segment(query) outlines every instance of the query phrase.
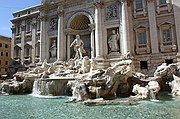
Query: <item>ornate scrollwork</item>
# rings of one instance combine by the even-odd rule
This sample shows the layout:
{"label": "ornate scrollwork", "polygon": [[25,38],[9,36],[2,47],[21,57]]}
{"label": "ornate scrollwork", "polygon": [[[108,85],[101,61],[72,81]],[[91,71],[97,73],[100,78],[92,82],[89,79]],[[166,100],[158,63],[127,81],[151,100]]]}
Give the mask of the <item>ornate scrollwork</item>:
{"label": "ornate scrollwork", "polygon": [[118,16],[118,6],[115,4],[108,6],[106,10],[106,18],[108,19],[117,18]]}
{"label": "ornate scrollwork", "polygon": [[52,18],[49,22],[49,27],[52,31],[53,30],[57,29],[58,23],[58,19],[56,18]]}

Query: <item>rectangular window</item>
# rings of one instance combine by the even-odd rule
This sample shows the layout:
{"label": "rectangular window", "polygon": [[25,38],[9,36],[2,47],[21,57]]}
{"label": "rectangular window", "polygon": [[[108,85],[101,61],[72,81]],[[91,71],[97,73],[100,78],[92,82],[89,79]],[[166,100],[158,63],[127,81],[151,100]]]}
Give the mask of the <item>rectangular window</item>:
{"label": "rectangular window", "polygon": [[6,52],[6,56],[8,57],[8,52]]}
{"label": "rectangular window", "polygon": [[41,24],[40,20],[39,19],[37,22],[37,29],[39,32]]}
{"label": "rectangular window", "polygon": [[8,44],[5,44],[5,48],[8,48]]}
{"label": "rectangular window", "polygon": [[148,69],[148,66],[147,61],[140,61],[140,68],[143,69]]}
{"label": "rectangular window", "polygon": [[3,56],[3,52],[1,52],[1,56]]}
{"label": "rectangular window", "polygon": [[17,25],[16,30],[16,35],[19,35],[20,33],[20,25]]}
{"label": "rectangular window", "polygon": [[172,41],[172,37],[171,30],[169,27],[169,29],[165,29],[161,32],[163,32],[163,42],[171,42]]}
{"label": "rectangular window", "polygon": [[167,4],[167,1],[165,0],[160,0],[159,3],[160,5],[165,4]]}
{"label": "rectangular window", "polygon": [[143,7],[143,5],[142,0],[135,0],[136,5],[136,9],[142,9]]}
{"label": "rectangular window", "polygon": [[173,59],[166,59],[165,61],[167,65],[172,64],[173,63]]}
{"label": "rectangular window", "polygon": [[0,61],[0,66],[1,64],[1,59]]}
{"label": "rectangular window", "polygon": [[0,47],[3,47],[3,45],[4,44],[0,43]]}
{"label": "rectangular window", "polygon": [[138,43],[141,45],[148,43],[146,41],[146,33],[145,32],[141,32],[139,33],[138,34]]}
{"label": "rectangular window", "polygon": [[5,61],[5,65],[8,65],[8,61]]}
{"label": "rectangular window", "polygon": [[30,53],[30,50],[27,46],[25,49],[25,53],[24,51],[25,55],[23,56],[28,57],[29,57]]}
{"label": "rectangular window", "polygon": [[29,32],[31,31],[31,22],[29,20],[27,23],[26,31]]}

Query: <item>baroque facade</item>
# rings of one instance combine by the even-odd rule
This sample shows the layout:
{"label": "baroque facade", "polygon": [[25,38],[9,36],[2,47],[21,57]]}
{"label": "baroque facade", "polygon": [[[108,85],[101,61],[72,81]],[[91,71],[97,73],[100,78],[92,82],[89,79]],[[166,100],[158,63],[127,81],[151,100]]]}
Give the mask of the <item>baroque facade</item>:
{"label": "baroque facade", "polygon": [[0,35],[0,75],[6,75],[9,64],[10,66],[11,54],[11,38],[4,36]]}
{"label": "baroque facade", "polygon": [[180,30],[180,2],[177,0],[72,0],[41,0],[41,4],[33,7],[18,11],[13,14],[14,18],[12,20],[13,25],[12,28],[12,46],[11,55],[13,59],[26,65],[39,63],[46,59],[50,62],[67,60],[75,56],[74,49],[70,47],[70,45],[78,33],[84,44],[84,48],[87,56],[95,59],[99,68],[105,68],[120,60],[120,56],[124,55],[129,52],[134,58],[134,68],[138,71],[151,75],[157,66],[164,62],[168,64],[178,61],[180,56],[180,34],[178,33]]}

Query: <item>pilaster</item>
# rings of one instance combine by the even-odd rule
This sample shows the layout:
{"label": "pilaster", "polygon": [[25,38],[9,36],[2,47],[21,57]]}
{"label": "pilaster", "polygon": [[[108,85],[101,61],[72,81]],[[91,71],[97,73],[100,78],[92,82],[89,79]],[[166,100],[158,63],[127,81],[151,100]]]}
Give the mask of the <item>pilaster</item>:
{"label": "pilaster", "polygon": [[31,56],[32,60],[32,64],[35,64],[35,58],[36,50],[35,52],[36,47],[35,49],[36,37],[36,27],[37,25],[35,17],[32,22],[32,52]]}
{"label": "pilaster", "polygon": [[180,33],[178,33],[180,30],[180,1],[178,0],[172,0],[173,7],[174,13],[175,24],[176,28],[175,26],[176,32],[177,46],[178,47],[177,60],[179,63],[180,61]]}
{"label": "pilaster", "polygon": [[16,33],[15,34],[16,30],[14,24],[12,28],[11,27],[12,33],[11,46],[11,59],[14,59],[14,44]]}
{"label": "pilaster", "polygon": [[46,18],[45,14],[41,14],[39,18],[41,22],[41,26],[40,30],[41,28],[40,35],[40,62],[41,62],[45,61],[43,60],[47,58],[46,55],[47,54],[49,53],[45,51],[47,51],[47,49],[50,49],[46,47],[46,21],[45,16]]}
{"label": "pilaster", "polygon": [[155,1],[153,0],[148,0],[148,16],[149,20],[150,34],[151,45],[152,53],[159,53],[158,38],[157,29],[156,14]]}
{"label": "pilaster", "polygon": [[25,25],[25,21],[23,21],[21,25],[21,63],[23,66],[24,62],[24,48],[25,34],[25,29],[26,31],[25,27],[26,29]]}
{"label": "pilaster", "polygon": [[131,1],[123,0],[121,0],[122,10],[122,12],[121,23],[122,21],[121,26],[121,44],[120,42],[121,46],[121,53],[123,54],[127,54],[130,50],[131,49],[130,46],[130,28],[129,24],[130,20],[128,15],[128,13],[129,15],[128,10],[129,5],[130,7]]}

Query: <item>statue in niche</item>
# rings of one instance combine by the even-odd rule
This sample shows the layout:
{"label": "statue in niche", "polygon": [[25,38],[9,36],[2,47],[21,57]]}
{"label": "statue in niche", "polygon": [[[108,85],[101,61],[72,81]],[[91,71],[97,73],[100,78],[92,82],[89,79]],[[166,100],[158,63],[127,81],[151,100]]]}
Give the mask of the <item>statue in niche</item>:
{"label": "statue in niche", "polygon": [[50,58],[56,58],[57,53],[55,52],[57,52],[56,41],[57,40],[53,40],[52,44],[51,45],[49,50],[50,52]]}
{"label": "statue in niche", "polygon": [[112,52],[118,52],[119,50],[118,39],[119,41],[119,35],[117,31],[117,35],[115,30],[112,30],[112,34],[108,40],[109,51]]}
{"label": "statue in niche", "polygon": [[71,43],[70,47],[74,46],[74,50],[76,54],[75,53],[75,58],[73,59],[81,59],[84,52],[85,54],[86,52],[83,47],[84,47],[84,44],[82,40],[80,39],[80,35],[77,34],[76,37],[76,39]]}

